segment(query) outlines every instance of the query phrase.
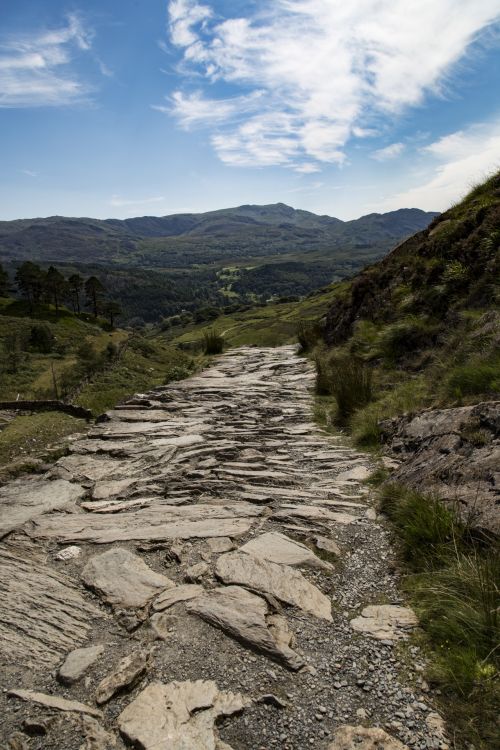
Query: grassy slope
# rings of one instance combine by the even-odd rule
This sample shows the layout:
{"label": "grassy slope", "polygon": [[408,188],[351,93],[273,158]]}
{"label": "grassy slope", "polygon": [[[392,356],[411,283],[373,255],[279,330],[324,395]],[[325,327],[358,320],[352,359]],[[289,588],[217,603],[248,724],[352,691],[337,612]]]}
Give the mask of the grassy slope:
{"label": "grassy slope", "polygon": [[297,328],[301,321],[314,321],[323,316],[331,303],[333,295],[345,285],[341,282],[309,296],[299,302],[269,304],[229,315],[223,315],[211,322],[187,327],[173,332],[173,342],[185,344],[200,342],[205,331],[215,329],[223,334],[228,346],[246,345],[275,346],[297,342]]}
{"label": "grassy slope", "polygon": [[[96,416],[138,391],[145,391],[157,385],[185,377],[203,365],[203,355],[193,357],[166,342],[165,336],[157,333],[132,333],[124,330],[104,331],[101,326],[63,310],[57,319],[51,307],[44,306],[36,311],[36,320],[25,316],[26,310],[17,303],[3,298],[0,303],[0,350],[3,354],[0,370],[0,400],[24,400],[54,398],[53,371],[56,379],[59,398],[64,380],[71,385],[71,401],[90,409]],[[16,461],[20,470],[23,463],[29,468],[29,457],[43,457],[52,444],[63,446],[66,435],[86,429],[85,421],[57,412],[47,412],[17,417],[0,431],[0,467]],[[47,354],[36,352],[27,344],[32,326],[41,322],[49,328],[56,341],[54,350]],[[21,343],[17,372],[10,372],[4,344],[13,333]],[[82,362],[78,358],[78,349],[84,341],[90,344],[95,352],[97,366],[86,374],[82,372]],[[123,347],[119,355],[108,360],[105,352],[111,343],[115,348]],[[6,310],[19,315],[5,315]]]}

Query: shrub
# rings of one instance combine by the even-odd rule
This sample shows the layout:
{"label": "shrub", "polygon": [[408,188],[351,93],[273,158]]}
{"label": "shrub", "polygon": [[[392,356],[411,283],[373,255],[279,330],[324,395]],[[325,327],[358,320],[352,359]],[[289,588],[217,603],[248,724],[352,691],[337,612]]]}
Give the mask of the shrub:
{"label": "shrub", "polygon": [[29,340],[29,344],[31,348],[41,353],[49,353],[53,350],[56,340],[48,325],[36,324],[31,327]]}
{"label": "shrub", "polygon": [[321,329],[318,323],[313,321],[300,321],[297,327],[297,337],[300,347],[301,352],[306,352],[311,350],[317,344],[321,337]]}
{"label": "shrub", "polygon": [[381,339],[381,344],[382,352],[385,358],[392,362],[400,359],[404,356],[418,351],[431,345],[435,338],[437,331],[437,327],[418,317],[411,317],[389,326],[383,332]]}
{"label": "shrub", "polygon": [[224,337],[215,329],[211,329],[203,333],[204,353],[207,355],[213,355],[222,353],[224,348]]}

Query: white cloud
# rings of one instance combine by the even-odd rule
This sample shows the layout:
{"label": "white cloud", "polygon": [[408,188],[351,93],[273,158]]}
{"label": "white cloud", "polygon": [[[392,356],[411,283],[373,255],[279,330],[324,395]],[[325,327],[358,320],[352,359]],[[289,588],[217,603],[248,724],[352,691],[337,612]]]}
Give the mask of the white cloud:
{"label": "white cloud", "polygon": [[405,149],[405,144],[398,142],[377,150],[372,153],[371,156],[374,159],[381,162],[393,159],[400,155]]}
{"label": "white cloud", "polygon": [[[455,64],[485,28],[500,18],[500,0],[350,0],[258,0],[255,11],[246,17],[221,18],[208,5],[189,0],[172,0],[169,4],[169,29],[172,43],[182,51],[182,72],[203,78],[207,86],[217,83],[240,87],[246,92],[260,92],[243,121],[237,106],[224,99],[216,117],[208,111],[204,118],[199,107],[196,123],[218,128],[210,139],[220,158],[228,164],[257,166],[280,164],[295,168],[299,161],[343,164],[344,148],[351,137],[363,138],[375,134],[367,124],[373,115],[394,116],[408,107],[420,104],[429,91],[438,92]],[[174,110],[185,127],[191,126],[196,121],[186,116],[187,95],[177,92],[174,96]]]}
{"label": "white cloud", "polygon": [[159,203],[165,201],[165,196],[156,196],[140,199],[134,199],[124,198],[114,193],[109,202],[110,205],[116,208],[140,206],[143,205]]}
{"label": "white cloud", "polygon": [[24,169],[20,170],[21,173],[27,176],[34,178],[38,177],[38,175],[39,173],[35,171],[27,169]]}
{"label": "white cloud", "polygon": [[207,99],[200,90],[186,95],[180,91],[175,91],[171,97],[170,106],[154,105],[153,109],[169,114],[174,113],[184,128],[188,129],[197,125],[210,123],[223,122],[231,118],[236,118],[252,110],[260,96],[260,92],[255,92],[247,96],[234,97],[230,99]]}
{"label": "white cloud", "polygon": [[58,29],[16,36],[0,38],[0,108],[44,106],[55,106],[73,103],[84,100],[89,95],[89,87],[71,71],[70,64],[76,52],[89,52],[92,44],[92,32],[85,29],[77,14],[69,14],[65,25]]}
{"label": "white cloud", "polygon": [[423,155],[431,158],[431,165],[427,172],[425,179],[416,186],[387,198],[376,206],[377,210],[392,210],[403,206],[442,211],[446,210],[451,204],[465,195],[475,183],[482,181],[500,167],[500,116],[497,120],[487,125],[476,125],[466,130],[452,133],[422,148]]}

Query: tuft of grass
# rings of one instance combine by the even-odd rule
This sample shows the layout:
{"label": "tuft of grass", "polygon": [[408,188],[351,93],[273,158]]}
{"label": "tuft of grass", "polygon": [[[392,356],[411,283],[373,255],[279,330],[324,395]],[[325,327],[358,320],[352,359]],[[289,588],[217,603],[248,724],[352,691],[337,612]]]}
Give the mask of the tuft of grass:
{"label": "tuft of grass", "polygon": [[35,457],[48,458],[47,450],[49,446],[55,443],[61,444],[64,438],[71,434],[88,429],[88,425],[85,421],[60,412],[47,412],[18,415],[0,431],[0,468],[12,462],[25,462],[28,469],[30,468],[29,459]]}
{"label": "tuft of grass", "polygon": [[346,426],[353,415],[358,409],[368,404],[372,399],[372,369],[359,358],[351,356],[336,356],[327,358],[323,356],[316,356],[316,391],[318,395],[331,395],[335,397],[337,408],[337,421],[342,426]]}
{"label": "tuft of grass", "polygon": [[453,368],[448,377],[446,385],[448,395],[451,397],[472,396],[482,394],[490,394],[500,392],[500,379],[498,363],[491,364],[483,362],[470,363]]}
{"label": "tuft of grass", "polygon": [[321,338],[321,328],[317,322],[313,321],[300,320],[297,326],[297,338],[300,348],[301,353],[305,353],[313,349],[317,345]]}
{"label": "tuft of grass", "polygon": [[462,548],[468,531],[457,515],[434,495],[425,495],[397,483],[384,483],[379,492],[380,510],[388,516],[397,527],[401,537],[404,558],[416,571],[438,566],[458,549]]}
{"label": "tuft of grass", "polygon": [[475,537],[454,511],[435,497],[423,495],[397,484],[384,484],[379,491],[381,508],[395,524],[401,537],[403,558],[409,574],[405,581],[405,587],[416,610],[431,653],[428,679],[441,693],[441,701],[450,726],[455,726],[460,737],[482,750],[496,749],[498,736],[497,715],[500,696],[499,680],[500,656],[500,558],[498,540]]}
{"label": "tuft of grass", "polygon": [[205,355],[214,355],[223,353],[225,341],[223,335],[218,332],[217,329],[210,329],[203,332],[204,351]]}

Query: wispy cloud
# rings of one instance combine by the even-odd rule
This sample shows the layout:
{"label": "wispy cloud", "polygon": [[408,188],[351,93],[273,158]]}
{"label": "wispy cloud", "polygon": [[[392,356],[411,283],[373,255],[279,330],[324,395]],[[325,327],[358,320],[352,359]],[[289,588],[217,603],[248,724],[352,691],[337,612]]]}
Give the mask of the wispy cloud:
{"label": "wispy cloud", "polygon": [[425,177],[416,186],[385,199],[376,206],[377,210],[391,210],[402,206],[417,207],[427,210],[445,210],[455,201],[461,198],[474,184],[483,180],[494,171],[500,168],[500,115],[496,120],[488,124],[475,125],[466,130],[458,131],[445,136],[421,149],[422,156],[432,158]]}
{"label": "wispy cloud", "polygon": [[21,173],[29,177],[34,178],[38,177],[39,173],[36,171],[31,170],[27,169],[23,169],[19,170]]}
{"label": "wispy cloud", "polygon": [[[344,147],[350,138],[368,137],[374,134],[369,122],[372,115],[394,117],[408,107],[419,105],[430,90],[437,93],[452,68],[483,30],[500,18],[499,0],[419,0],[418,4],[403,0],[260,0],[256,1],[254,10],[246,17],[220,17],[210,5],[191,0],[172,0],[169,4],[169,38],[182,55],[181,71],[189,82],[193,75],[207,87],[216,84],[242,87],[248,105],[243,117],[236,98],[217,101],[198,92],[194,95],[179,91],[172,94],[172,108],[183,126],[203,125],[213,128],[211,141],[219,157],[227,164],[241,166],[285,165],[303,171],[302,164],[345,163]],[[446,29],[446,33],[429,33],[430,29]]]}
{"label": "wispy cloud", "polygon": [[58,106],[84,101],[90,93],[90,87],[76,75],[72,69],[71,63],[78,53],[87,53],[91,50],[93,33],[85,27],[77,14],[69,14],[66,19],[66,23],[59,28],[51,30],[41,30],[28,34],[0,37],[0,107],[6,108],[48,106]]}
{"label": "wispy cloud", "polygon": [[381,162],[390,160],[395,158],[399,156],[405,150],[405,146],[402,142],[398,142],[377,150],[372,153],[371,156],[374,159]]}
{"label": "wispy cloud", "polygon": [[131,207],[164,202],[167,199],[163,196],[156,196],[145,198],[136,199],[124,198],[120,196],[115,194],[111,198],[109,202],[110,205],[117,208],[127,207]]}

